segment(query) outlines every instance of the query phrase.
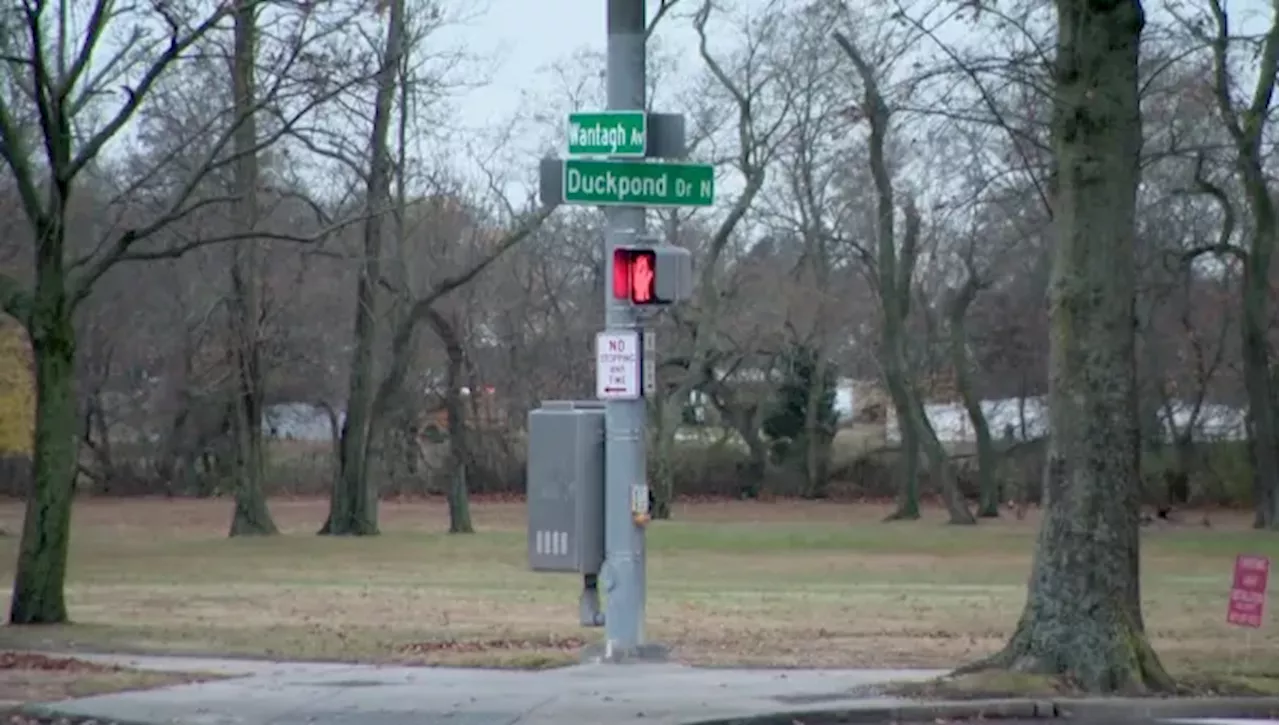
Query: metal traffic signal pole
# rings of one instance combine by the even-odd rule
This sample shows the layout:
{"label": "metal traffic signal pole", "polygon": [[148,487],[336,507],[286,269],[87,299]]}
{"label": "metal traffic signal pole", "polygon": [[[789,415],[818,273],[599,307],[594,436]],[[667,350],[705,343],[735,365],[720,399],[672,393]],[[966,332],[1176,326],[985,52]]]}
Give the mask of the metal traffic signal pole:
{"label": "metal traffic signal pole", "polygon": [[[584,649],[583,660],[615,662],[665,660],[666,648],[644,640],[646,583],[645,527],[649,519],[649,488],[646,481],[646,395],[656,393],[655,353],[651,336],[644,335],[641,310],[653,311],[692,298],[693,274],[689,251],[644,236],[646,207],[708,207],[714,203],[714,166],[679,162],[686,157],[683,115],[645,111],[646,16],[644,0],[607,0],[607,110],[569,113],[568,159],[543,158],[539,165],[539,197],[545,205],[603,206],[606,219],[603,254],[605,329],[596,338],[596,401],[548,401],[530,413],[527,481],[529,497],[528,547],[530,567],[536,571],[575,571],[584,575],[578,615],[582,626],[605,626],[604,642]],[[598,607],[601,592],[605,600],[604,617]]]}
{"label": "metal traffic signal pole", "polygon": [[[646,464],[646,405],[643,397],[632,400],[607,400],[605,412],[605,566],[601,576],[605,598],[605,638],[603,660],[620,660],[640,657],[643,644],[646,588],[645,529],[633,519],[633,496],[642,493],[647,507]],[[607,0],[607,55],[606,76],[607,110],[646,110],[646,16],[644,0]],[[634,244],[645,229],[645,207],[633,206],[607,206],[603,269],[606,331],[642,331],[639,314],[629,300],[615,299],[611,283],[614,249]]]}

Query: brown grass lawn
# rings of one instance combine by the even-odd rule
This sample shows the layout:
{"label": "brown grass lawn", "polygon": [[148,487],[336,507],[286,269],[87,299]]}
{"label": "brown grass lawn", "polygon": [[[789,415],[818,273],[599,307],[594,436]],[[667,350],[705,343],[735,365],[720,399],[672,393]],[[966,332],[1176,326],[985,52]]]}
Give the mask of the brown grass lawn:
{"label": "brown grass lawn", "polygon": [[[313,535],[325,516],[324,501],[274,500],[270,508],[287,535],[273,539],[230,540],[224,537],[231,511],[227,501],[94,500],[77,503],[68,591],[75,626],[0,630],[0,648],[52,648],[519,666],[549,665],[574,659],[580,642],[601,636],[576,625],[579,578],[528,572],[525,563],[522,503],[481,503],[472,509],[480,534],[449,537],[442,503],[386,503],[381,510],[382,537],[331,540]],[[727,502],[677,506],[675,521],[654,523],[650,534],[648,635],[672,646],[676,657],[692,663],[824,666],[952,666],[994,650],[1011,631],[1021,608],[1036,522],[997,521],[971,528],[947,527],[937,511],[918,523],[880,524],[885,509],[867,504]],[[1224,622],[1233,557],[1242,551],[1276,556],[1276,536],[1249,530],[1239,514],[1214,513],[1212,529],[1193,522],[1144,532],[1144,593],[1148,627],[1165,662],[1176,671],[1244,674],[1277,680],[1277,608],[1269,603],[1266,626],[1256,632],[1230,628]],[[0,539],[0,576],[11,577],[18,539]],[[0,503],[0,528],[15,531],[21,524],[21,505]]]}

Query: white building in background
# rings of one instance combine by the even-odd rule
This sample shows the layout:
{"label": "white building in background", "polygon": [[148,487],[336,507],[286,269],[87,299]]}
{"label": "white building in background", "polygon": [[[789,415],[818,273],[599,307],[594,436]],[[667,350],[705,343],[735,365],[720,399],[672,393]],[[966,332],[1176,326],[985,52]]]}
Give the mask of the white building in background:
{"label": "white building in background", "polygon": [[[1195,414],[1195,428],[1192,435],[1196,441],[1239,441],[1246,440],[1245,411],[1227,405],[1203,404],[1197,413],[1192,405],[1181,401],[1173,401],[1161,411],[1166,440],[1173,441],[1175,431],[1184,431]],[[993,438],[1001,439],[1010,427],[1016,440],[1033,440],[1047,435],[1049,423],[1047,401],[1043,396],[1023,399],[1013,398],[982,401],[981,405]],[[975,441],[975,435],[967,413],[960,403],[925,404],[925,413],[941,441],[950,443]],[[889,408],[886,418],[886,440],[895,443],[902,441],[895,410]],[[1170,417],[1175,427],[1170,428]]]}
{"label": "white building in background", "polygon": [[[332,440],[331,423],[328,413],[319,407],[311,404],[294,402],[266,406],[263,412],[263,434],[269,438],[314,442],[327,441]],[[344,422],[345,414],[338,412],[338,426]]]}

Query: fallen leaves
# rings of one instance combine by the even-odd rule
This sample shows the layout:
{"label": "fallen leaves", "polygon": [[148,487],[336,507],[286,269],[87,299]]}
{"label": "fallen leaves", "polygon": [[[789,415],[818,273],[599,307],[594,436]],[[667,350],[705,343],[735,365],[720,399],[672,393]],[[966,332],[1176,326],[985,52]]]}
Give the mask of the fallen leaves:
{"label": "fallen leaves", "polygon": [[0,656],[0,725],[29,725],[51,723],[66,725],[79,725],[83,724],[110,725],[104,721],[72,718],[45,718],[7,710],[3,707],[21,703],[47,702],[134,690],[142,690],[214,679],[219,676],[207,673],[167,672],[137,670],[115,665],[101,664],[72,657],[53,656],[31,652],[1,651]]}
{"label": "fallen leaves", "polygon": [[52,672],[119,672],[122,668],[99,664],[67,657],[53,657],[37,653],[5,651],[0,653],[0,670],[34,670]]}
{"label": "fallen leaves", "polygon": [[475,640],[459,640],[453,639],[412,643],[401,646],[398,651],[404,654],[422,655],[441,652],[478,653],[493,651],[531,650],[550,650],[571,651],[580,649],[586,642],[582,638],[569,636],[565,637],[552,635],[542,637],[524,638],[499,638]]}

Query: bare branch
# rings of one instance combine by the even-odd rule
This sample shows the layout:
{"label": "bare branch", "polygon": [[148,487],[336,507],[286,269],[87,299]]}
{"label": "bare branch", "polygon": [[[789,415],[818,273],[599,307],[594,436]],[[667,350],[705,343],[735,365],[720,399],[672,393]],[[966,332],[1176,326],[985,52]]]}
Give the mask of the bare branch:
{"label": "bare branch", "polygon": [[[145,226],[128,230],[117,237],[113,247],[98,259],[76,284],[81,287],[89,286],[126,255],[132,245],[154,234],[169,225],[216,201],[230,201],[231,199],[206,199],[194,204],[185,204],[202,182],[211,172],[234,163],[246,155],[259,153],[289,133],[295,123],[324,102],[332,93],[312,98],[293,114],[282,119],[278,129],[260,139],[250,148],[241,150],[215,161],[217,154],[221,153],[240,124],[236,123],[225,130],[166,210]],[[99,251],[97,247],[92,252],[72,262],[69,270],[88,264]],[[359,81],[351,80],[333,90],[333,94],[339,93]],[[73,298],[87,297],[87,290],[82,294],[78,290],[72,293]],[[268,98],[257,104],[260,109],[265,109]]]}
{"label": "bare branch", "polygon": [[31,300],[30,293],[18,281],[7,275],[0,274],[0,310],[18,320],[25,326],[31,310]]}
{"label": "bare branch", "polygon": [[1218,239],[1216,243],[1194,248],[1183,253],[1180,258],[1184,264],[1191,262],[1204,254],[1230,255],[1242,262],[1248,261],[1249,254],[1247,250],[1231,243],[1236,223],[1234,206],[1225,190],[1212,182],[1204,176],[1204,155],[1200,154],[1197,158],[1193,174],[1193,188],[1181,193],[1195,193],[1208,196],[1215,201],[1221,212],[1223,217]]}
{"label": "bare branch", "polygon": [[[71,66],[59,81],[60,86],[55,93],[59,107],[66,107],[70,94],[87,66],[107,24],[111,0],[96,0],[85,30],[85,34],[76,57]],[[108,66],[113,65],[128,52],[131,43],[126,43],[124,48],[119,50]]]}
{"label": "bare branch", "polygon": [[[926,28],[923,24],[900,9],[900,15],[941,49],[969,79],[973,86],[978,92],[984,104],[992,115],[992,123],[1000,128],[1014,141],[1012,145],[1023,167],[1031,181],[1042,206],[1047,213],[1052,215],[1052,207],[1048,195],[1035,171],[1035,166],[1028,157],[1020,144],[1016,142],[1020,137],[1025,139],[1026,135],[1017,133],[1010,125],[996,103],[994,97],[972,67],[963,61],[949,44],[943,42],[932,29]],[[1044,146],[1037,142],[1037,146]]]}
{"label": "bare branch", "polygon": [[646,41],[651,37],[660,21],[680,0],[661,0],[659,8],[654,16],[647,26],[645,32],[645,37]]}
{"label": "bare branch", "polygon": [[229,15],[234,6],[230,1],[219,5],[217,10],[186,35],[181,37],[175,28],[171,32],[168,47],[147,69],[136,88],[127,89],[128,99],[109,122],[88,140],[65,169],[55,168],[55,173],[63,180],[72,178],[101,151],[102,147],[129,121],[151,89],[171,64],[187,49],[214,28],[221,20]]}
{"label": "bare branch", "polygon": [[430,292],[418,298],[396,327],[392,339],[390,358],[393,363],[379,384],[373,404],[373,410],[382,410],[400,388],[409,366],[411,356],[407,354],[418,325],[429,316],[433,305],[448,294],[470,282],[539,227],[546,218],[554,211],[554,207],[545,206],[538,209],[531,217],[501,240],[492,250],[466,270],[436,284]]}

